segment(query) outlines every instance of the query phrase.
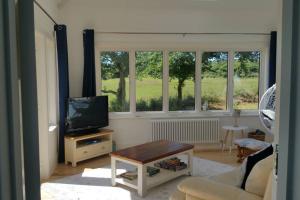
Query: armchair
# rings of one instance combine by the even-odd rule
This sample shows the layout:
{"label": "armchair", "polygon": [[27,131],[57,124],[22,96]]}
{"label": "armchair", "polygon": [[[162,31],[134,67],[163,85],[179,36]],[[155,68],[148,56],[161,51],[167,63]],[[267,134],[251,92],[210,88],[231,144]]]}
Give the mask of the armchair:
{"label": "armchair", "polygon": [[[177,190],[170,198],[170,200],[271,200],[272,196],[272,179],[273,175],[272,171],[272,167],[268,166],[267,169],[269,171],[267,175],[267,181],[265,181],[266,185],[264,187],[264,195],[262,196],[254,192],[250,192],[246,190],[240,189],[241,181],[241,168],[239,167],[232,171],[219,175],[212,177],[206,178],[198,177],[194,177],[188,178],[184,180],[178,185]],[[255,168],[252,170],[261,170]]]}

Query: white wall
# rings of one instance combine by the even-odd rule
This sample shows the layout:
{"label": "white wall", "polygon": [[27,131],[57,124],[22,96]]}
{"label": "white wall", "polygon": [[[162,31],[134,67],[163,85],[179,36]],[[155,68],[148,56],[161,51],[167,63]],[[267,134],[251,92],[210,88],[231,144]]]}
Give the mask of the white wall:
{"label": "white wall", "polygon": [[55,55],[56,49],[54,40],[38,32],[36,32],[35,36],[36,46],[37,86],[38,101],[39,131],[40,174],[42,179],[47,179],[51,175],[55,168],[57,164],[57,147],[58,127],[50,129],[50,125],[58,125],[57,98],[57,74],[56,57]]}
{"label": "white wall", "polygon": [[40,159],[40,173],[42,178],[46,178],[44,177],[48,175],[49,168],[48,170],[48,152],[47,148],[43,148],[48,146],[48,114],[47,97],[46,93],[47,89],[47,83],[44,75],[46,74],[45,49],[44,39],[41,34],[36,34],[35,39],[36,37],[36,62],[37,84],[38,103],[39,137],[39,147],[40,153],[39,151]]}
{"label": "white wall", "polygon": [[[114,119],[110,120],[110,128],[114,130],[113,138],[116,142],[118,149],[143,143],[151,141],[151,119],[143,118],[130,118],[126,119]],[[264,131],[264,129],[260,124],[258,117],[254,116],[245,116],[240,119],[240,124],[248,126],[250,131],[252,131],[258,128]],[[233,124],[233,119],[230,117],[220,117],[220,126],[229,125]],[[198,146],[199,149],[204,148],[216,147],[220,147],[218,144],[213,146],[207,144]],[[269,141],[273,139],[271,135],[267,135],[266,140]],[[222,134],[224,134],[224,130],[220,129]],[[236,136],[239,137],[239,135]]]}
{"label": "white wall", "polygon": [[268,32],[277,29],[277,3],[272,0],[254,0],[250,1],[242,0],[213,1],[181,0],[85,0],[67,0],[60,6],[59,15],[62,23],[67,25],[68,31],[70,90],[71,96],[81,96],[83,69],[83,50],[82,31],[86,28],[92,28],[98,31],[160,32]]}
{"label": "white wall", "polygon": [[[34,4],[34,10],[35,30],[43,34],[53,37],[54,25],[52,21],[48,18],[36,4]],[[37,0],[38,3],[55,19],[53,20],[59,21],[58,12],[59,12],[58,7],[58,0]]]}
{"label": "white wall", "polygon": [[[250,1],[242,0],[213,1],[179,0],[86,0],[67,0],[62,3],[59,10],[60,22],[67,25],[69,54],[70,95],[74,97],[81,96],[83,73],[83,50],[82,31],[86,28],[92,28],[96,31],[137,32],[221,32],[260,32],[267,33],[273,30],[277,30],[278,22],[277,14],[278,8],[277,1],[269,0],[254,0]],[[144,118],[122,118],[120,119],[111,119],[110,126],[115,132],[114,137],[117,143],[118,149],[148,141],[150,141],[151,136],[151,128],[150,119]],[[257,116],[251,117],[242,117],[241,123],[254,129],[258,128],[262,128]],[[221,125],[228,124],[232,124],[232,117],[220,117]],[[96,34],[96,41],[101,41],[101,34]]]}
{"label": "white wall", "polygon": [[[49,132],[49,126],[58,124],[58,113],[56,107],[58,91],[57,88],[57,77],[56,54],[56,50],[54,34],[54,24],[35,4],[34,8],[35,16],[35,31],[36,53],[37,75],[38,103],[39,127],[40,173],[42,179],[47,179],[53,172],[57,164],[57,145],[58,129],[56,128]],[[39,0],[39,2],[56,21],[58,18],[57,0]]]}

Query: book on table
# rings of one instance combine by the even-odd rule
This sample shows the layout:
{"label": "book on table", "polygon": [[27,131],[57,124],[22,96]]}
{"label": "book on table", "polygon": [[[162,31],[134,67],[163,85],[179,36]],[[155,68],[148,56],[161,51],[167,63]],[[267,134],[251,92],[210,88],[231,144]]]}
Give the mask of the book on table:
{"label": "book on table", "polygon": [[181,161],[179,158],[175,157],[173,158],[167,159],[160,162],[154,164],[154,166],[169,170],[176,171],[181,170],[187,168],[187,164],[186,163]]}
{"label": "book on table", "polygon": [[120,177],[125,178],[129,180],[133,180],[137,178],[137,172],[135,171],[130,171],[120,174]]}
{"label": "book on table", "polygon": [[[119,175],[120,177],[125,178],[129,180],[133,180],[137,178],[138,174],[137,176],[137,171],[128,171],[126,172],[125,172]],[[147,166],[147,172],[148,176],[152,177],[153,176],[159,173],[160,171],[160,169],[155,167]]]}

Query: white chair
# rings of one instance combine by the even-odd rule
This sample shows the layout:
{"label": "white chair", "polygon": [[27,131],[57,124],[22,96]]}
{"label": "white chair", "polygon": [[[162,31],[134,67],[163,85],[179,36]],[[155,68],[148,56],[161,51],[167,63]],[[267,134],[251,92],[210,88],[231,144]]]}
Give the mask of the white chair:
{"label": "white chair", "polygon": [[188,178],[182,181],[177,187],[177,189],[170,198],[170,200],[272,200],[272,181],[273,175],[272,171],[273,163],[273,155],[258,162],[251,171],[246,183],[246,189],[244,190],[240,188],[242,178],[241,167],[239,167],[232,171],[219,175],[207,178],[199,177],[194,177]]}

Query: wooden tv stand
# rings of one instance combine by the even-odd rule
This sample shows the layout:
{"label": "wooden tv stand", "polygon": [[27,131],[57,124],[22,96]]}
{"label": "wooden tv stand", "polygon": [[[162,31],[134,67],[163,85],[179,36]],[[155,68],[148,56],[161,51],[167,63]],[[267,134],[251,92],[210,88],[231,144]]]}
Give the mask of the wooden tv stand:
{"label": "wooden tv stand", "polygon": [[72,166],[75,167],[77,166],[77,162],[85,160],[102,155],[111,153],[112,151],[112,135],[113,131],[108,129],[102,129],[98,131],[100,132],[90,134],[80,135],[76,136],[76,135],[65,136],[64,140],[65,144],[65,164],[72,163]]}

